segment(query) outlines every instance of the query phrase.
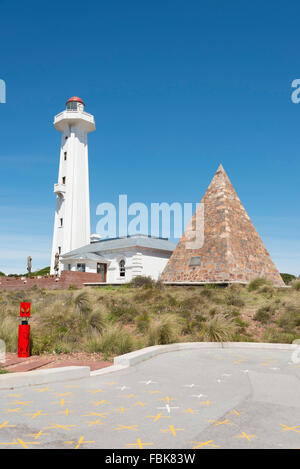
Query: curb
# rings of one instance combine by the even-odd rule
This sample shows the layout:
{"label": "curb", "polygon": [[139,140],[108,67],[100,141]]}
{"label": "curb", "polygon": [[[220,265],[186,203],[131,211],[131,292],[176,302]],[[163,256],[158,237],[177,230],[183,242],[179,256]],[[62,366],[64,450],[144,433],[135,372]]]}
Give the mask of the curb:
{"label": "curb", "polygon": [[65,367],[48,369],[25,372],[9,373],[0,376],[0,390],[5,389],[20,388],[18,387],[39,385],[70,380],[85,378],[90,376],[90,368],[86,366],[71,366]]}
{"label": "curb", "polygon": [[0,390],[16,388],[27,386],[32,386],[79,379],[107,374],[123,370],[164,353],[174,352],[183,350],[220,349],[245,349],[278,350],[294,350],[298,348],[300,344],[283,344],[265,343],[243,342],[226,342],[222,343],[214,342],[188,342],[184,343],[179,343],[153,346],[118,356],[114,358],[114,365],[98,370],[91,372],[89,366],[73,366],[40,370],[0,375]]}
{"label": "curb", "polygon": [[215,342],[188,342],[184,343],[180,343],[165,345],[160,345],[148,347],[143,349],[115,357],[113,366],[91,372],[91,376],[96,376],[102,374],[110,373],[134,366],[144,361],[164,353],[186,350],[205,349],[250,349],[273,350],[294,350],[300,345],[294,344],[257,343],[253,342],[225,342],[221,343]]}

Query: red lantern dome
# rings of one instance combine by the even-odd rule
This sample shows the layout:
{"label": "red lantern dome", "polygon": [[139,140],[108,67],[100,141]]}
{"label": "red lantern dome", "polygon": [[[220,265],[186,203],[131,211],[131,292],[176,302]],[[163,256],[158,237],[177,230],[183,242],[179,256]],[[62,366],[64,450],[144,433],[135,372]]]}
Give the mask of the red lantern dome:
{"label": "red lantern dome", "polygon": [[83,101],[80,97],[74,96],[70,98],[66,103],[67,104],[71,102],[77,102],[82,104],[85,105]]}

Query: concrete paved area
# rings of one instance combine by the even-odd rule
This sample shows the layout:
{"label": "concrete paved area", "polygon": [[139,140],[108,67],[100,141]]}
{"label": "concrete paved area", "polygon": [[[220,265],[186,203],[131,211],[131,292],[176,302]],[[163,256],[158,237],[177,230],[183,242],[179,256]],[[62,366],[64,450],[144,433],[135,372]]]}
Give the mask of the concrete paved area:
{"label": "concrete paved area", "polygon": [[203,349],[166,353],[127,369],[111,374],[95,376],[85,379],[42,386],[25,387],[9,391],[0,391],[0,448],[117,448],[132,449],[187,448],[300,448],[300,365],[291,362],[291,351],[249,350],[207,350]]}

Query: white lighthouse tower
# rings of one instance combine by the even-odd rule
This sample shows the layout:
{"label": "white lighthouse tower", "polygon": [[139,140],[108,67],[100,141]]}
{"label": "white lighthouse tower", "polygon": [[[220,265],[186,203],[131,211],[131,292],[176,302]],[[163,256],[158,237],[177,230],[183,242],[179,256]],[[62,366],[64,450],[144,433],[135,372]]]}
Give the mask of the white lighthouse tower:
{"label": "white lighthouse tower", "polygon": [[[60,255],[90,243],[90,214],[89,191],[88,152],[87,134],[95,130],[95,125],[94,116],[85,112],[84,109],[85,105],[79,97],[71,97],[66,104],[66,110],[56,115],[54,119],[54,125],[56,129],[62,133],[61,138],[60,160],[59,167],[58,181],[54,186],[54,192],[56,195],[56,206],[51,261],[51,274],[56,273],[55,267],[55,263]],[[59,272],[61,269],[62,264],[59,263]]]}

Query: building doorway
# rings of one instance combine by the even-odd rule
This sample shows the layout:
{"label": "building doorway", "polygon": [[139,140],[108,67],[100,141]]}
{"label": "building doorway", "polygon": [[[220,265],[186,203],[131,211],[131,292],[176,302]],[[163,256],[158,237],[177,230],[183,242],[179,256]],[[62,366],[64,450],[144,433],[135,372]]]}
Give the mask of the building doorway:
{"label": "building doorway", "polygon": [[100,279],[101,282],[106,282],[107,269],[107,265],[102,263],[97,263],[97,274],[99,274],[101,278]]}

